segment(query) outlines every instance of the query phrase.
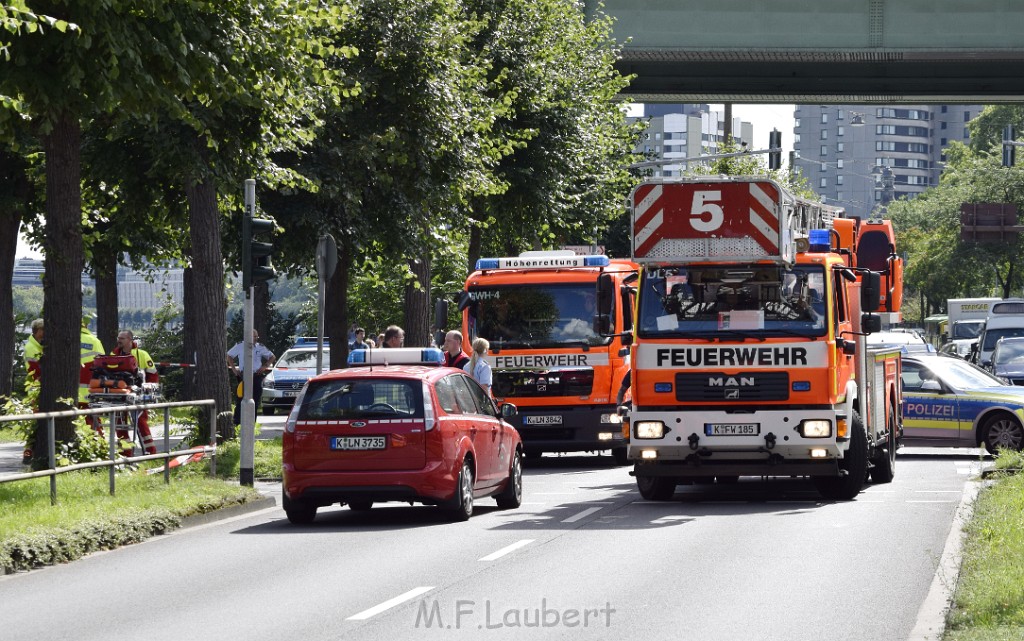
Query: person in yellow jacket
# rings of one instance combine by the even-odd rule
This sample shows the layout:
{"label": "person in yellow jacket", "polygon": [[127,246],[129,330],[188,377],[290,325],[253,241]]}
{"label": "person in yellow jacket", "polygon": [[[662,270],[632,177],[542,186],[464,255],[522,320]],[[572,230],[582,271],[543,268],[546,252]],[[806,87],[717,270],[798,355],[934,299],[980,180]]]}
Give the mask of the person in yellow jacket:
{"label": "person in yellow jacket", "polygon": [[[159,383],[159,376],[154,362],[149,353],[138,347],[131,330],[122,330],[117,336],[117,345],[110,355],[117,356],[134,356],[140,372],[144,375],[145,383]],[[147,454],[155,454],[156,450],[148,423],[148,411],[142,411],[138,417],[137,428],[141,436],[144,449]],[[117,435],[120,439],[127,440],[129,435],[125,431]]]}
{"label": "person in yellow jacket", "polygon": [[80,374],[79,392],[78,396],[79,406],[84,408],[88,406],[89,384],[92,374],[92,368],[94,357],[105,355],[105,350],[100,340],[89,330],[88,325],[93,318],[93,314],[83,313],[82,320],[80,346],[81,363]]}
{"label": "person in yellow jacket", "polygon": [[42,318],[34,320],[31,324],[31,334],[27,340],[25,345],[24,352],[25,365],[27,374],[26,387],[30,381],[39,380],[40,374],[40,359],[43,353],[43,348],[42,344],[44,332],[44,323]]}

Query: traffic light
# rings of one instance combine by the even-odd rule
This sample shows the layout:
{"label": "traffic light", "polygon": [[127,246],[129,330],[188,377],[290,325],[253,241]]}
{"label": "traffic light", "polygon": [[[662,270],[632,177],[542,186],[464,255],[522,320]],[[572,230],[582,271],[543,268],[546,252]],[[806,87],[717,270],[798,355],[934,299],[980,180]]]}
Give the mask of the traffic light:
{"label": "traffic light", "polygon": [[781,132],[775,129],[770,132],[768,163],[768,168],[771,170],[777,170],[781,168]]}
{"label": "traffic light", "polygon": [[1004,129],[1003,133],[1002,156],[1002,165],[1005,167],[1013,167],[1015,163],[1015,153],[1016,145],[1013,144],[1015,140],[1015,129],[1013,125],[1007,125]]}
{"label": "traffic light", "polygon": [[[243,289],[247,290],[258,282],[274,279],[277,275],[271,261],[271,256],[273,249],[272,239],[277,223],[272,219],[262,219],[254,218],[246,211],[243,215],[242,228],[242,249]],[[262,235],[266,235],[268,243],[259,239]]]}

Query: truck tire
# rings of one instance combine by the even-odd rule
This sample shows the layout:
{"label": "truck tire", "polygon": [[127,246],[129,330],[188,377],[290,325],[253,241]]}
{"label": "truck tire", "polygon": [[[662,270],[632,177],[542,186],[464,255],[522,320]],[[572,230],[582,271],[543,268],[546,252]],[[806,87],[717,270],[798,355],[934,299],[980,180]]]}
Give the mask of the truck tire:
{"label": "truck tire", "polygon": [[857,496],[863,487],[867,473],[868,461],[868,450],[866,434],[859,414],[855,411],[852,417],[851,426],[850,446],[845,456],[840,462],[840,469],[846,471],[846,475],[835,477],[814,477],[814,483],[820,494],[825,498],[831,500],[851,500]]}
{"label": "truck tire", "polygon": [[659,477],[637,476],[637,484],[640,494],[645,500],[660,501],[667,501],[671,499],[675,493],[676,479],[669,477]]}
{"label": "truck tire", "polygon": [[611,452],[615,465],[621,466],[628,465],[629,461],[627,453],[628,452],[627,447],[618,447],[612,449]]}
{"label": "truck tire", "polygon": [[894,476],[896,461],[896,432],[897,430],[894,413],[890,409],[889,416],[889,423],[890,429],[885,447],[876,448],[875,456],[872,460],[872,467],[870,471],[871,481],[876,484],[883,484],[892,482]]}

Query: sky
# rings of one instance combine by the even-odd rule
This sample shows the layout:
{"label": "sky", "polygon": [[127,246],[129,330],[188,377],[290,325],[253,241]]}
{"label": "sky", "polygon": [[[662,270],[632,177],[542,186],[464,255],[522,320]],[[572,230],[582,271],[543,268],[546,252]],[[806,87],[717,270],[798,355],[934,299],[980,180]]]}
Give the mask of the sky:
{"label": "sky", "polygon": [[[733,117],[752,123],[756,148],[761,149],[768,147],[769,132],[776,127],[782,134],[782,143],[783,149],[782,158],[784,166],[788,161],[788,153],[793,147],[794,104],[762,104],[758,105],[742,104],[733,104]],[[23,238],[19,238],[16,257],[42,258],[41,254],[29,247]],[[642,106],[632,106],[630,115],[639,115],[638,109],[642,109]],[[711,108],[716,111],[723,111],[723,104],[712,104]]]}

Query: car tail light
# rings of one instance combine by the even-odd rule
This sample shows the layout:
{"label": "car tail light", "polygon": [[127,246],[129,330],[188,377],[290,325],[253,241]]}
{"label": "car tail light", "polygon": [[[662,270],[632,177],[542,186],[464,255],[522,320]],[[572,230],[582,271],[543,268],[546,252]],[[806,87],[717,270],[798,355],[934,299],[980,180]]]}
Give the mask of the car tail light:
{"label": "car tail light", "polygon": [[433,429],[435,425],[435,420],[431,390],[429,384],[424,381],[423,384],[424,421],[425,425],[425,431],[429,431]]}

